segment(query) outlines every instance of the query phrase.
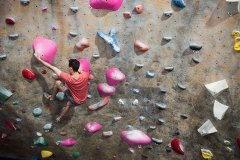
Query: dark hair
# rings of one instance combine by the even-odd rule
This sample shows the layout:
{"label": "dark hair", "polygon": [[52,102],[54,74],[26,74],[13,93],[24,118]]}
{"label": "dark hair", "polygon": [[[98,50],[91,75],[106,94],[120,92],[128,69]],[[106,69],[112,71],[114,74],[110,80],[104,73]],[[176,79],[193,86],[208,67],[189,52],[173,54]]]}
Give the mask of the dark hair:
{"label": "dark hair", "polygon": [[72,67],[73,71],[76,72],[77,72],[80,66],[80,62],[76,59],[70,59],[69,62],[69,67]]}

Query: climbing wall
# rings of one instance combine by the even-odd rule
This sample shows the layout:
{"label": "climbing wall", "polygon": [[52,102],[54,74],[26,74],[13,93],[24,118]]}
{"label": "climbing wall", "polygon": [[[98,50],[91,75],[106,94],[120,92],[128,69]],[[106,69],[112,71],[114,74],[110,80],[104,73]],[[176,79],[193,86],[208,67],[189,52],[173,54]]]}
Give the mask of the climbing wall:
{"label": "climbing wall", "polygon": [[[239,15],[229,16],[224,0],[203,1],[199,0],[185,0],[186,7],[182,9],[175,7],[170,0],[125,0],[119,10],[113,11],[90,8],[88,0],[30,0],[29,5],[22,5],[19,0],[0,0],[0,54],[6,54],[7,58],[0,61],[0,86],[14,92],[12,96],[0,106],[0,131],[1,137],[0,156],[15,157],[22,159],[30,159],[35,156],[40,157],[41,150],[47,150],[55,153],[51,159],[73,159],[72,152],[79,152],[80,156],[75,159],[90,160],[107,160],[114,159],[118,160],[143,159],[155,160],[160,159],[183,159],[187,160],[202,159],[201,148],[210,150],[213,154],[213,159],[227,159],[235,160],[240,159],[239,149],[236,140],[240,133],[239,111],[240,98],[240,53],[233,50],[234,40],[231,34],[233,30],[239,30],[240,20]],[[80,106],[71,109],[59,124],[54,122],[65,102],[57,100],[52,103],[43,98],[43,92],[50,92],[53,85],[52,71],[37,63],[33,56],[32,41],[38,36],[42,36],[57,42],[58,50],[54,61],[54,65],[67,72],[68,58],[87,58],[91,63],[91,72],[95,78],[89,82],[89,93],[92,97]],[[116,87],[116,93],[110,97],[110,102],[100,110],[89,112],[86,107],[101,100],[97,88],[98,83],[106,83],[105,72],[112,67],[118,67],[126,76],[126,80]],[[119,136],[122,130],[139,129],[149,136],[162,140],[161,144],[152,143],[145,146],[130,148]],[[116,39],[121,49],[119,53],[114,52],[111,46],[98,36],[97,32],[109,33],[114,27],[117,31]],[[229,87],[217,96],[212,96],[203,85],[218,81],[226,78]],[[202,137],[196,130],[209,118],[219,132]],[[213,107],[215,99],[229,107],[223,119],[218,121],[213,115]],[[83,129],[85,124],[91,121],[95,121],[103,125],[103,130],[94,134],[88,134]],[[184,147],[184,155],[178,154],[171,149],[171,140],[178,137]],[[55,142],[69,138],[77,139],[77,144],[72,147],[57,146]],[[36,74],[36,79],[29,81],[22,76],[21,71],[26,68],[33,70]],[[90,46],[82,51],[76,49],[75,44],[83,38],[89,39]],[[145,52],[137,52],[134,43],[137,39],[149,46],[149,50]],[[34,140],[38,137],[35,132],[40,132],[49,144],[42,146],[34,145]],[[202,46],[202,50],[194,51],[188,47],[192,42]],[[44,111],[38,118],[32,114],[33,109],[39,107]],[[54,128],[49,132],[45,133],[42,126],[51,122]],[[140,14],[135,13],[134,6],[142,4],[145,10]],[[13,25],[7,25],[4,19],[8,17],[12,17],[17,22]],[[113,135],[108,138],[102,138],[102,131],[113,131]],[[123,12],[131,12],[131,18],[124,18]],[[172,11],[172,16],[168,17],[162,14],[166,11]],[[165,110],[158,109],[156,104],[166,105]],[[113,123],[113,117],[122,116],[121,120]],[[79,8],[76,13],[69,9],[74,6]],[[166,66],[174,67],[172,71],[165,71]],[[60,131],[67,131],[67,136],[60,135]],[[163,37],[172,37],[171,41],[165,41]],[[76,32],[76,37],[71,36],[68,32]],[[18,37],[12,38],[8,36],[17,33]],[[13,122],[16,129],[10,124],[5,122]],[[99,54],[99,59],[92,56]],[[142,64],[142,68],[135,65]],[[193,58],[198,61],[199,63],[194,62]],[[166,89],[166,93],[161,92]]]}

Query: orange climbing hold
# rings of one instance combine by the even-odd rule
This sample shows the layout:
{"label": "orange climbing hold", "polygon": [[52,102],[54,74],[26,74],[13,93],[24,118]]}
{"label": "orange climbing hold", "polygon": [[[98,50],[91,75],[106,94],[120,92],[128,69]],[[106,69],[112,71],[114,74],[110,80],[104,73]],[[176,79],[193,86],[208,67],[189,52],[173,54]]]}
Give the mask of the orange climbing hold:
{"label": "orange climbing hold", "polygon": [[140,52],[145,52],[149,50],[149,46],[145,44],[138,40],[136,40],[134,44],[134,47]]}
{"label": "orange climbing hold", "polygon": [[84,49],[89,47],[90,45],[89,41],[85,38],[83,38],[77,43],[76,43],[75,47],[76,45],[76,47],[79,51],[83,51]]}
{"label": "orange climbing hold", "polygon": [[131,18],[131,13],[129,12],[124,12],[123,15],[125,18]]}
{"label": "orange climbing hold", "polygon": [[135,11],[139,14],[141,14],[144,10],[144,9],[143,5],[139,5],[135,6]]}

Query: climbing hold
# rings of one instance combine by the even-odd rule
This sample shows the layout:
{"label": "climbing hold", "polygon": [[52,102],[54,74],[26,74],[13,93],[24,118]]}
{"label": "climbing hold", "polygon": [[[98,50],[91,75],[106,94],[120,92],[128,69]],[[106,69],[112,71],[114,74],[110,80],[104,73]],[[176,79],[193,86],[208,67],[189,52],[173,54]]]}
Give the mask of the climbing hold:
{"label": "climbing hold", "polygon": [[52,156],[53,154],[51,151],[43,150],[42,149],[41,154],[42,158],[47,158]]}
{"label": "climbing hold", "polygon": [[48,11],[48,7],[47,6],[42,8],[42,12],[47,12]]}
{"label": "climbing hold", "polygon": [[42,133],[38,132],[36,132],[36,135],[40,137],[42,136]]}
{"label": "climbing hold", "polygon": [[192,60],[196,63],[200,63],[200,61],[198,57],[194,56],[193,56]]}
{"label": "climbing hold", "polygon": [[39,55],[42,60],[50,64],[53,64],[55,55],[57,51],[57,46],[55,42],[49,39],[46,39],[42,37],[38,37],[36,38],[35,38],[32,44],[33,50]]}
{"label": "climbing hold", "polygon": [[89,60],[84,58],[78,59],[79,63],[80,61],[80,66],[78,71],[81,72],[81,71],[89,73],[90,69],[90,65],[91,65]]}
{"label": "climbing hold", "polygon": [[16,126],[14,124],[11,120],[7,120],[6,119],[5,124],[9,129],[14,131],[17,130]]}
{"label": "climbing hold", "polygon": [[155,103],[155,105],[158,109],[165,110],[167,106],[165,103],[157,102],[159,103]]}
{"label": "climbing hold", "polygon": [[168,17],[171,17],[173,13],[172,10],[167,11],[163,12],[164,15]]}
{"label": "climbing hold", "polygon": [[97,110],[101,108],[109,103],[109,98],[108,97],[104,97],[101,101],[91,105],[88,107],[88,110],[91,111]]}
{"label": "climbing hold", "polygon": [[233,152],[233,149],[229,147],[225,147],[228,152]]}
{"label": "climbing hold", "polygon": [[37,109],[36,107],[33,111],[33,115],[36,117],[40,116],[42,114],[42,110],[39,106]]}
{"label": "climbing hold", "polygon": [[7,56],[6,54],[0,54],[0,60],[6,60]]}
{"label": "climbing hold", "polygon": [[157,144],[159,145],[163,143],[163,140],[161,139],[159,139],[152,137],[152,141]]}
{"label": "climbing hold", "polygon": [[52,128],[54,126],[50,123],[48,123],[44,125],[43,128],[45,132],[49,132]]}
{"label": "climbing hold", "polygon": [[155,76],[155,72],[154,71],[150,71],[150,70],[146,72],[146,77],[149,78],[154,78]]}
{"label": "climbing hold", "polygon": [[182,9],[186,7],[186,2],[185,4],[184,0],[172,0],[172,3],[177,7]]}
{"label": "climbing hold", "polygon": [[102,136],[106,138],[112,136],[113,134],[113,132],[111,131],[104,131],[102,135],[104,135]]}
{"label": "climbing hold", "polygon": [[57,141],[56,144],[58,145],[67,146],[65,147],[70,147],[76,144],[78,142],[76,140],[72,138],[68,138],[68,139],[61,141]]}
{"label": "climbing hold", "polygon": [[56,98],[61,101],[64,100],[64,96],[65,96],[64,92],[59,92],[56,94]]}
{"label": "climbing hold", "polygon": [[225,0],[226,4],[227,12],[229,16],[231,16],[239,13],[240,12],[239,5],[239,1],[237,0]]}
{"label": "climbing hold", "polygon": [[67,134],[67,132],[63,131],[61,131],[60,134],[62,136],[66,136]]}
{"label": "climbing hold", "polygon": [[147,118],[143,116],[139,116],[139,120],[142,121],[143,121]]}
{"label": "climbing hold", "polygon": [[106,72],[106,77],[107,83],[111,86],[115,86],[120,83],[126,79],[126,76],[117,68],[113,68],[115,67],[108,69]]}
{"label": "climbing hold", "polygon": [[164,69],[165,71],[169,71],[170,72],[174,70],[174,67],[170,65],[171,66],[165,66]]}
{"label": "climbing hold", "polygon": [[88,94],[87,97],[88,99],[92,99],[94,97],[92,95]]}
{"label": "climbing hold", "polygon": [[100,57],[101,56],[97,53],[93,53],[92,57],[96,58],[96,59]]}
{"label": "climbing hold", "polygon": [[89,0],[90,6],[95,9],[101,9],[115,11],[119,9],[122,4],[123,0],[109,0],[111,1],[105,0]]}
{"label": "climbing hold", "polygon": [[87,123],[84,127],[84,131],[85,130],[91,133],[94,133],[102,129],[102,125],[96,122],[91,122]]}
{"label": "climbing hold", "polygon": [[8,37],[10,38],[8,39],[15,40],[17,39],[19,35],[16,33],[12,34],[11,33]]}
{"label": "climbing hold", "polygon": [[79,42],[77,42],[75,46],[76,46],[76,47],[79,51],[83,51],[84,49],[89,47],[90,46],[89,42],[86,38],[82,38]]}
{"label": "climbing hold", "polygon": [[166,152],[168,152],[168,153],[172,151],[171,147],[170,146],[166,146],[165,150],[166,148]]}
{"label": "climbing hold", "polygon": [[134,46],[137,50],[139,52],[145,52],[149,50],[149,46],[145,44],[138,40],[136,40],[134,44]]}
{"label": "climbing hold", "polygon": [[140,89],[135,87],[132,89],[133,93],[137,94],[140,93]]}
{"label": "climbing hold", "polygon": [[101,83],[97,86],[97,90],[98,90],[100,96],[103,97],[110,96],[114,94],[116,90],[116,88],[107,84],[108,83]]}
{"label": "climbing hold", "polygon": [[8,100],[13,94],[10,90],[8,90],[5,88],[1,86],[0,87],[0,101],[4,102]]}
{"label": "climbing hold", "polygon": [[123,15],[125,18],[131,18],[132,14],[131,16],[131,12],[124,12]]}
{"label": "climbing hold", "polygon": [[47,74],[47,71],[44,69],[42,69],[41,72],[43,74]]}
{"label": "climbing hold", "polygon": [[132,153],[134,153],[135,152],[133,148],[129,147],[128,150]]}
{"label": "climbing hold", "polygon": [[163,39],[164,40],[168,42],[172,40],[172,37],[168,36],[164,36]]}
{"label": "climbing hold", "polygon": [[161,94],[162,93],[166,93],[167,91],[166,87],[165,86],[161,86],[160,89]]}
{"label": "climbing hold", "polygon": [[232,36],[235,38],[240,37],[240,31],[233,30],[235,31],[232,32]]}
{"label": "climbing hold", "polygon": [[225,114],[227,110],[229,107],[230,106],[227,106],[223,104],[222,104],[215,100],[213,109],[214,117],[218,119],[219,120],[221,120]]}
{"label": "climbing hold", "polygon": [[240,137],[239,135],[236,139],[237,144],[240,148]]}
{"label": "climbing hold", "polygon": [[71,156],[74,158],[78,158],[80,156],[80,152],[72,152]]}
{"label": "climbing hold", "polygon": [[11,17],[7,17],[5,20],[5,23],[9,25],[14,25],[16,21],[15,20],[15,19]]}
{"label": "climbing hold", "polygon": [[70,7],[70,10],[75,13],[79,12],[78,11],[78,7],[77,6],[74,6]]}
{"label": "climbing hold", "polygon": [[139,68],[141,68],[145,65],[142,63],[136,63],[135,66]]}
{"label": "climbing hold", "polygon": [[116,37],[116,33],[117,33],[115,28],[114,28],[112,29],[111,30],[109,35],[108,35],[102,32],[97,32],[97,35],[102,38],[105,42],[111,46],[115,52],[119,53],[120,51],[120,47],[117,42]]}
{"label": "climbing hold", "polygon": [[141,14],[144,10],[144,9],[143,5],[139,5],[135,6],[135,9],[136,13]]}
{"label": "climbing hold", "polygon": [[128,131],[122,131],[120,135],[120,138],[124,141],[130,146],[136,146],[143,145],[147,145],[151,143],[151,138],[148,136],[143,132],[139,130],[132,130]]}
{"label": "climbing hold", "polygon": [[205,85],[205,86],[207,89],[211,94],[213,96],[217,95],[219,93],[224,90],[228,88],[228,85],[226,80],[224,79],[219,81],[218,81],[208,84]]}
{"label": "climbing hold", "polygon": [[213,156],[212,152],[210,150],[206,149],[201,149],[202,156],[203,158],[208,160],[212,158]]}
{"label": "climbing hold", "polygon": [[124,117],[118,116],[117,116],[113,118],[113,121],[116,122],[122,119]]}
{"label": "climbing hold", "polygon": [[138,99],[135,99],[132,103],[132,105],[137,106],[139,103]]}
{"label": "climbing hold", "polygon": [[198,50],[197,51],[202,49],[202,45],[196,43],[192,43],[189,45],[190,49],[194,50]]}
{"label": "climbing hold", "polygon": [[234,50],[239,51],[240,51],[240,37],[236,37],[238,38],[235,38],[234,46]]}
{"label": "climbing hold", "polygon": [[149,127],[150,129],[155,130],[156,128],[156,126],[150,125]]}
{"label": "climbing hold", "polygon": [[30,0],[20,0],[20,3],[23,5],[28,5],[30,2]]}
{"label": "climbing hold", "polygon": [[69,34],[70,36],[75,37],[79,34],[78,33],[74,31],[70,31]]}
{"label": "climbing hold", "polygon": [[178,138],[174,138],[171,142],[171,146],[174,151],[179,154],[184,155],[184,149],[182,145],[180,140]]}
{"label": "climbing hold", "polygon": [[45,138],[41,136],[41,137],[36,138],[38,139],[34,139],[34,145],[41,146],[47,146],[49,143]]}
{"label": "climbing hold", "polygon": [[187,119],[189,116],[186,114],[182,114],[179,116],[183,119]]}
{"label": "climbing hold", "polygon": [[182,84],[183,83],[178,83],[177,85],[180,89],[185,90],[186,89],[186,85]]}
{"label": "climbing hold", "polygon": [[22,71],[22,75],[25,79],[30,80],[34,80],[36,77],[36,75],[33,70],[29,69],[23,69]]}
{"label": "climbing hold", "polygon": [[209,134],[216,133],[217,132],[216,128],[215,128],[210,120],[207,120],[197,131],[202,135],[200,136],[204,136]]}
{"label": "climbing hold", "polygon": [[8,135],[5,133],[1,133],[0,140],[0,142],[5,143],[7,143],[9,139],[8,140]]}
{"label": "climbing hold", "polygon": [[158,120],[159,124],[164,124],[165,122],[165,120],[160,118]]}
{"label": "climbing hold", "polygon": [[227,140],[225,140],[223,141],[226,146],[232,145],[231,144],[231,142]]}

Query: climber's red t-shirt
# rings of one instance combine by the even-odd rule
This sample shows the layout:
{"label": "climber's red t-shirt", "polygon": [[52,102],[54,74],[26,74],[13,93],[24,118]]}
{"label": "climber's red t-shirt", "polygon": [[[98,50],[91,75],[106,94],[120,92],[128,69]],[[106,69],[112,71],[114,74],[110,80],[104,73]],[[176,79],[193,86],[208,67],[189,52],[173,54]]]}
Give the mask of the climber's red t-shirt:
{"label": "climber's red t-shirt", "polygon": [[87,98],[88,90],[88,85],[89,73],[85,72],[81,72],[78,79],[74,79],[70,74],[63,72],[60,73],[60,78],[65,82],[71,95],[76,103],[79,104],[83,103]]}

